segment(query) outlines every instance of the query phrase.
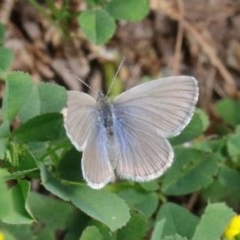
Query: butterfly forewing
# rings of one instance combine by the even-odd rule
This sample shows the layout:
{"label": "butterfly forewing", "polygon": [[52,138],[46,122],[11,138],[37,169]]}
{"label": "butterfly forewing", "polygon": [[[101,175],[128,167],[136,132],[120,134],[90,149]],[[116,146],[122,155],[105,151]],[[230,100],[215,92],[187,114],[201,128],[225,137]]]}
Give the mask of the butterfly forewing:
{"label": "butterfly forewing", "polygon": [[133,122],[133,126],[140,124],[145,130],[150,127],[155,129],[161,137],[169,137],[178,135],[181,131],[189,122],[193,114],[198,96],[198,89],[197,82],[194,78],[186,76],[182,76],[178,77],[169,77],[151,81],[137,86],[123,93],[116,98],[115,99],[113,104],[115,110],[124,114]]}
{"label": "butterfly forewing", "polygon": [[68,104],[67,115],[64,121],[64,125],[66,130],[66,132],[71,141],[78,150],[81,151],[83,150],[86,142],[87,137],[89,133],[94,126],[96,121],[97,115],[97,105],[95,99],[89,95],[82,92],[74,91],[68,91]]}

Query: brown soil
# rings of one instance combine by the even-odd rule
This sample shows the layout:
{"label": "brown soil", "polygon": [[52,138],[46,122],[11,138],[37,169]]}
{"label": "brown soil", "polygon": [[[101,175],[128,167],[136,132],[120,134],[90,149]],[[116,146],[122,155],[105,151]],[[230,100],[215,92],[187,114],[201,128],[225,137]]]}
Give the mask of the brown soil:
{"label": "brown soil", "polygon": [[[142,76],[146,75],[152,78],[163,76],[186,74],[195,76],[199,80],[201,93],[198,105],[213,114],[212,103],[217,99],[225,97],[237,98],[240,85],[240,1],[228,0],[194,0],[190,1],[184,0],[150,0],[151,10],[147,18],[139,22],[132,23],[119,21],[117,31],[113,38],[105,46],[96,46],[85,39],[74,18],[63,24],[55,21],[51,13],[47,8],[42,12],[38,10],[26,0],[1,0],[0,5],[0,20],[6,27],[6,37],[5,46],[10,48],[14,51],[15,57],[12,69],[29,72],[33,77],[35,81],[51,81],[65,86],[69,89],[81,90],[81,84],[74,78],[73,73],[96,88],[100,87],[106,76],[106,65],[114,66],[114,72],[123,56],[127,58],[120,72],[120,76],[126,89],[137,83]],[[86,7],[84,1],[70,0],[70,12],[75,13]],[[56,7],[61,8],[64,1],[54,1]],[[45,1],[39,1],[43,6]]]}

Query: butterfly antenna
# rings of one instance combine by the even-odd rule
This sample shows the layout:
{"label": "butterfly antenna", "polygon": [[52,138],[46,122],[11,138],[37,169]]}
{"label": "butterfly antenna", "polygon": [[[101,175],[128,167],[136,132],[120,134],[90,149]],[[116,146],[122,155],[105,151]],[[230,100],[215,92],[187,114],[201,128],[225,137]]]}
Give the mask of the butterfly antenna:
{"label": "butterfly antenna", "polygon": [[115,74],[113,79],[107,92],[106,96],[108,96],[113,85],[118,75],[123,64],[125,60],[125,57],[123,57]]}
{"label": "butterfly antenna", "polygon": [[70,70],[68,69],[67,71],[75,77],[75,79],[76,79],[84,85],[90,89],[90,91],[91,91],[98,96],[99,93],[88,84],[83,80],[76,75]]}

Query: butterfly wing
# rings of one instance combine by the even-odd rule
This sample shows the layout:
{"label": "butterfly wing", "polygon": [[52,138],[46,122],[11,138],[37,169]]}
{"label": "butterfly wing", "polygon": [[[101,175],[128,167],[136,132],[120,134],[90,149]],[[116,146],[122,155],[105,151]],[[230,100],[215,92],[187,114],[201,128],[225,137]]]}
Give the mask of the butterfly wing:
{"label": "butterfly wing", "polygon": [[83,153],[82,163],[83,177],[87,182],[89,186],[95,189],[99,189],[105,186],[107,183],[115,180],[115,175],[109,160],[108,155],[107,142],[107,138],[104,130],[101,126],[97,125],[92,129],[87,142],[86,147]]}
{"label": "butterfly wing", "polygon": [[174,154],[169,142],[165,139],[166,137],[175,136],[186,126],[191,119],[198,96],[198,89],[197,82],[194,78],[185,76],[175,77],[165,78],[148,82],[137,86],[127,91],[120,95],[114,100],[113,105],[115,119],[114,123],[119,146],[118,160],[116,170],[118,175],[123,178],[139,181],[146,181],[159,177],[172,163]]}
{"label": "butterfly wing", "polygon": [[121,121],[115,120],[115,128],[116,134],[118,141],[118,155],[116,170],[117,175],[122,178],[137,181],[146,181],[154,179],[162,175],[165,170],[172,164],[174,154],[170,144],[169,144],[168,140],[163,138],[158,135],[156,131],[152,128],[145,129],[140,126],[136,126],[133,119],[129,119],[126,114],[125,116],[121,116]]}
{"label": "butterfly wing", "polygon": [[86,140],[88,135],[95,123],[97,112],[96,106],[97,106],[95,99],[89,95],[82,92],[74,91],[68,91],[67,110],[67,115],[64,121],[64,125],[67,134],[73,144],[77,150],[82,151],[84,150],[86,144]]}
{"label": "butterfly wing", "polygon": [[105,135],[98,123],[98,115],[97,104],[94,98],[82,92],[74,91],[68,91],[68,100],[67,104],[68,106],[67,115],[64,120],[64,124],[67,134],[71,141],[74,145],[79,151],[83,151],[83,155],[81,164],[84,178],[91,187],[96,189],[101,188],[107,183],[115,178],[113,171],[108,159],[106,145],[107,140]]}
{"label": "butterfly wing", "polygon": [[123,114],[127,114],[128,118],[133,120],[135,126],[139,124],[147,130],[150,127],[155,128],[161,137],[170,137],[178,135],[189,122],[193,114],[198,97],[198,84],[195,78],[187,76],[179,76],[177,77],[171,77],[150,81],[132,88],[115,98],[113,104],[116,111],[119,115]]}

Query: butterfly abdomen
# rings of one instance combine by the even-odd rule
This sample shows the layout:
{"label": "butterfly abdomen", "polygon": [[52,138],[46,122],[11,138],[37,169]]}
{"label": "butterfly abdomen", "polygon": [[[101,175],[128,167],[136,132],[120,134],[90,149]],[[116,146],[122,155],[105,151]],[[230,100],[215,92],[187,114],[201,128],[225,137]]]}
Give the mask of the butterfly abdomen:
{"label": "butterfly abdomen", "polygon": [[114,137],[113,119],[112,107],[110,103],[106,97],[103,97],[98,100],[98,108],[99,116],[98,121],[101,126],[104,127],[107,137],[107,138],[112,139],[110,138]]}
{"label": "butterfly abdomen", "polygon": [[108,157],[113,169],[115,169],[116,165],[116,148],[115,144],[116,144],[115,138],[116,140],[115,134],[113,120],[113,112],[111,103],[110,103],[106,97],[103,97],[98,99],[98,111],[99,115],[98,120],[99,128],[100,126],[102,130],[103,128],[103,133],[105,136],[106,142],[105,145],[107,149],[108,155]]}

